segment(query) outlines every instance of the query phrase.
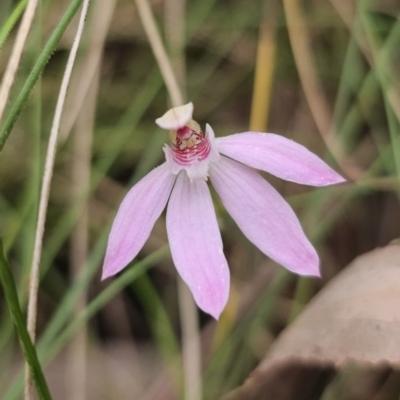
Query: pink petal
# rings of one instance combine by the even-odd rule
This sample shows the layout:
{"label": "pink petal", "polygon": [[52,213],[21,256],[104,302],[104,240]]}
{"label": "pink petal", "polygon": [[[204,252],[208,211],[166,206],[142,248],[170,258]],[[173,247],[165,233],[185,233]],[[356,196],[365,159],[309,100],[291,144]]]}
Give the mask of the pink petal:
{"label": "pink petal", "polygon": [[198,306],[204,311],[210,314],[217,319],[225,306],[229,295],[229,269],[224,255],[222,242],[209,190],[204,180],[198,180],[190,181],[185,171],[181,171],[178,176],[168,204],[167,215],[167,228],[172,256],[177,270],[190,289]]}
{"label": "pink petal", "polygon": [[123,199],[113,223],[109,237],[103,268],[102,280],[117,273],[123,269],[128,263],[134,259],[148,238],[155,223],[165,207],[173,186],[176,177],[170,174],[168,166],[164,163],[152,171],[136,184],[132,188]]}
{"label": "pink petal", "polygon": [[217,147],[220,153],[251,167],[265,171],[286,180],[308,185],[317,186],[324,186],[344,182],[345,180],[316,155],[303,146],[291,140],[279,135],[267,133],[249,132],[245,132],[217,139]]}
{"label": "pink petal", "polygon": [[252,242],[263,252],[274,260],[293,272],[303,275],[310,275],[319,276],[319,261],[317,253],[306,237],[294,212],[277,191],[264,179],[258,173],[246,166],[222,156],[220,162],[210,167],[210,178],[226,209],[246,236]]}

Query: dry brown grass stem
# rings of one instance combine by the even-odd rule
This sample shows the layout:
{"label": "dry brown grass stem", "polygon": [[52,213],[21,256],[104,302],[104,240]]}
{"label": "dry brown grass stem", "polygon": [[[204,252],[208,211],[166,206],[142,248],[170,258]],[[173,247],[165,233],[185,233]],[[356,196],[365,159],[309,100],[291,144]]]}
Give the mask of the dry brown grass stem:
{"label": "dry brown grass stem", "polygon": [[38,0],[29,0],[22,19],[10,57],[3,77],[0,89],[0,121],[1,121],[9,96],[10,91],[13,84],[25,44],[27,36],[33,21],[38,2]]}
{"label": "dry brown grass stem", "polygon": [[77,71],[74,75],[76,78],[71,83],[70,93],[67,100],[59,137],[61,143],[67,140],[70,133],[76,121],[96,72],[101,64],[104,46],[116,5],[116,0],[97,0],[93,5],[88,33],[87,50],[82,60],[77,67]]}
{"label": "dry brown grass stem", "polygon": [[336,137],[332,124],[332,115],[330,110],[330,106],[322,89],[315,66],[313,62],[313,57],[311,41],[299,0],[284,0],[283,2],[287,21],[287,25],[292,49],[300,80],[309,107],[321,137],[332,154],[340,166],[350,178],[357,180],[361,178],[362,174],[361,170],[348,162],[341,146]]}
{"label": "dry brown grass stem", "polygon": [[[57,101],[56,108],[47,149],[43,178],[40,196],[38,220],[36,228],[33,257],[31,268],[28,307],[27,328],[33,342],[35,342],[36,334],[37,300],[40,278],[40,262],[42,250],[42,245],[49,197],[57,144],[60,122],[69,83],[72,71],[81,39],[85,23],[90,0],[84,0],[77,30],[64,73]],[[31,377],[27,366],[25,378],[25,400],[32,400],[33,397]]]}
{"label": "dry brown grass stem", "polygon": [[154,55],[156,59],[168,91],[172,105],[177,106],[183,104],[183,97],[172,67],[171,63],[164,46],[159,32],[157,28],[155,20],[149,4],[147,0],[135,0],[141,20],[152,49]]}

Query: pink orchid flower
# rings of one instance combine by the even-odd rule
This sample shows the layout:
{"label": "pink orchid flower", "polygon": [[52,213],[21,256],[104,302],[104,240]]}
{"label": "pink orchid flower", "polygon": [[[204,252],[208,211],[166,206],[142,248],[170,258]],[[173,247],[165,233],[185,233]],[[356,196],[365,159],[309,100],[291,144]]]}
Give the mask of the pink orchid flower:
{"label": "pink orchid flower", "polygon": [[148,238],[155,223],[168,203],[166,218],[167,231],[173,260],[180,275],[190,289],[198,306],[217,319],[227,303],[229,292],[230,274],[210,193],[206,182],[209,177],[224,206],[247,238],[268,256],[291,271],[301,275],[319,276],[319,261],[317,253],[306,237],[294,212],[278,192],[253,169],[259,169],[286,180],[313,186],[323,186],[344,182],[343,178],[317,156],[293,141],[275,134],[252,132],[246,132],[216,139],[212,129],[208,124],[203,136],[199,124],[192,119],[193,103],[173,108],[156,120],[157,126],[170,131],[172,146],[164,145],[166,162],[150,172],[129,191],[121,204],[111,229],[103,269],[103,279],[120,272],[138,253]]}

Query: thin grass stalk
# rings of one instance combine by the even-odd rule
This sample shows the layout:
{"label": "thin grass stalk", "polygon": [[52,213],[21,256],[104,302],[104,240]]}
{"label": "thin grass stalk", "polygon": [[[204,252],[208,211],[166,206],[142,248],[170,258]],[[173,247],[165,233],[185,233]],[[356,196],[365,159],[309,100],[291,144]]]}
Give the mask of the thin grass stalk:
{"label": "thin grass stalk", "polygon": [[70,93],[67,99],[64,113],[63,122],[60,128],[59,140],[63,143],[67,140],[72,129],[81,110],[83,104],[92,82],[95,78],[95,74],[101,63],[103,55],[103,51],[116,4],[116,0],[98,0],[93,5],[93,11],[91,12],[90,25],[88,35],[87,46],[88,50],[81,61],[76,74],[76,80],[71,83]]}
{"label": "thin grass stalk", "polygon": [[1,121],[9,96],[10,91],[13,84],[18,67],[29,31],[34,17],[38,2],[38,0],[29,0],[19,28],[14,46],[2,80],[2,83],[0,89],[0,121]]}
{"label": "thin grass stalk", "polygon": [[[40,188],[42,169],[41,140],[42,120],[43,113],[42,106],[42,100],[43,96],[42,89],[42,77],[40,77],[37,84],[34,89],[30,98],[31,107],[29,107],[30,115],[28,116],[31,127],[31,135],[27,138],[30,148],[30,175],[25,195],[28,205],[27,210],[22,227],[22,233],[25,237],[21,250],[22,256],[20,262],[22,267],[21,272],[22,278],[18,283],[18,288],[21,294],[21,304],[25,307],[28,295],[26,288],[26,278],[29,274],[31,264],[33,255],[35,232],[40,198]],[[30,45],[31,49],[27,48],[27,55],[32,60],[40,53],[42,46],[42,39],[43,33],[42,29],[43,17],[43,8],[41,3],[39,3],[36,16],[36,22],[30,34]]]}
{"label": "thin grass stalk", "polygon": [[[85,24],[85,23],[90,0],[84,0],[78,27],[67,63],[58,98],[47,150],[44,173],[40,197],[38,218],[35,236],[35,240],[30,280],[29,291],[28,310],[27,325],[29,334],[33,343],[35,342],[36,334],[37,299],[40,277],[40,263],[45,223],[52,176],[55,158],[60,122],[68,86]],[[31,379],[30,372],[26,368],[25,383],[25,400],[32,400]]]}
{"label": "thin grass stalk", "polygon": [[0,30],[0,51],[3,46],[8,36],[16,23],[25,9],[26,8],[27,0],[20,0],[20,1],[15,7],[11,14],[7,19],[3,25]]}
{"label": "thin grass stalk", "polygon": [[178,279],[178,293],[180,314],[180,318],[182,333],[182,352],[185,383],[184,388],[184,400],[202,400],[202,392],[201,377],[202,373],[201,358],[201,339],[199,330],[198,315],[198,311],[192,295],[187,286],[179,276]]}
{"label": "thin grass stalk", "polygon": [[5,299],[8,307],[24,354],[30,371],[32,372],[33,380],[35,384],[40,400],[51,400],[51,396],[36,352],[36,349],[31,340],[26,327],[23,314],[20,306],[15,282],[5,254],[2,241],[0,239],[0,282],[2,285]]}
{"label": "thin grass stalk", "polygon": [[[298,0],[283,0],[287,22],[287,27],[294,57],[303,89],[312,114],[321,136],[330,148],[332,139],[329,136],[331,125],[331,115],[330,108],[322,89],[314,63],[312,61],[311,40],[305,24],[305,18]],[[335,154],[337,149],[334,149]]]}
{"label": "thin grass stalk", "polygon": [[172,105],[177,106],[183,104],[183,99],[181,89],[180,89],[170,61],[164,46],[149,4],[147,0],[135,0],[141,20],[157,63],[159,67],[168,91]]}
{"label": "thin grass stalk", "polygon": [[186,66],[184,53],[185,45],[185,18],[186,0],[166,0],[164,8],[165,22],[164,26],[166,39],[173,70],[174,72],[183,97],[185,97],[186,79]]}

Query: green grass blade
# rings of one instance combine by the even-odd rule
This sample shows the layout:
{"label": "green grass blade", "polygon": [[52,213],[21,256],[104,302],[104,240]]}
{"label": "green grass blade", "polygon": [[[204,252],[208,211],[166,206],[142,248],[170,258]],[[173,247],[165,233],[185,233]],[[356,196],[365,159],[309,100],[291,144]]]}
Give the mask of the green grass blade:
{"label": "green grass blade", "polygon": [[0,50],[11,31],[23,12],[26,6],[27,2],[27,0],[21,0],[16,6],[13,11],[4,24],[1,28],[0,31]]}
{"label": "green grass blade", "polygon": [[2,241],[0,241],[0,279],[2,284],[7,305],[11,314],[15,328],[19,338],[20,344],[30,368],[33,380],[37,390],[40,400],[51,400],[51,396],[46,383],[38,358],[35,348],[30,338],[20,306],[15,283],[5,255]]}
{"label": "green grass blade", "polygon": [[80,6],[83,0],[73,0],[59,23],[55,29],[35,64],[11,109],[6,116],[5,121],[0,131],[0,152],[1,152],[10,133],[23,108],[24,105],[30,94],[40,75],[55,49],[55,48],[64,32]]}

